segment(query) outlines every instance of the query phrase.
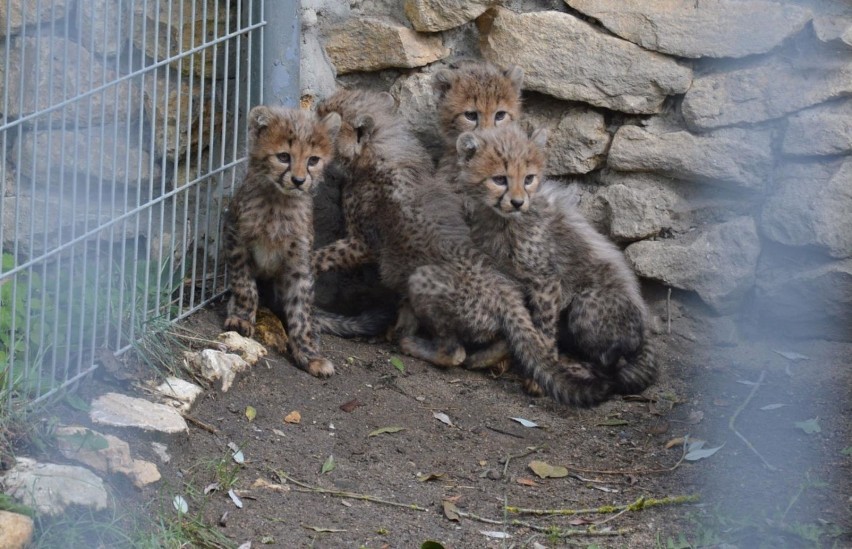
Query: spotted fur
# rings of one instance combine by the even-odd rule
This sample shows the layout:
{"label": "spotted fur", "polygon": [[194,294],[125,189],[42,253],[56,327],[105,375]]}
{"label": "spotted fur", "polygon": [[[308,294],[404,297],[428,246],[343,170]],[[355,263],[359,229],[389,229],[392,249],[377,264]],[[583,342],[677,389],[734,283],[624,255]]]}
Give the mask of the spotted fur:
{"label": "spotted fur", "polygon": [[[337,157],[350,178],[344,190],[344,212],[348,234],[343,245],[333,243],[315,254],[315,264],[319,269],[352,264],[353,255],[342,252],[353,242],[361,261],[368,257],[377,260],[382,282],[403,295],[407,303],[403,317],[417,319],[399,341],[403,351],[442,366],[458,366],[466,356],[462,340],[485,342],[503,334],[523,373],[537,382],[557,401],[580,406],[594,405],[608,397],[611,388],[584,365],[557,361],[555,342],[536,330],[525,304],[524,296],[515,282],[492,268],[490,259],[475,248],[463,218],[460,197],[449,188],[448,181],[433,177],[430,157],[394,111],[388,96],[362,91],[341,90],[318,106],[318,114],[339,113],[343,122],[336,145]],[[434,337],[426,340],[412,333],[418,324]]]}
{"label": "spotted fur", "polygon": [[542,182],[545,162],[546,131],[536,131],[528,135],[516,125],[461,134],[457,141],[458,166],[457,185],[464,190],[467,216],[471,229],[473,241],[509,275],[520,282],[525,289],[533,320],[537,328],[548,337],[557,339],[561,349],[596,365],[598,369],[614,379],[616,391],[624,393],[640,392],[655,380],[656,368],[646,326],[646,306],[640,294],[638,281],[617,247],[593,229],[575,208],[568,191],[554,182]]}
{"label": "spotted fur", "polygon": [[333,142],[340,126],[339,115],[330,115],[320,120],[312,113],[275,107],[257,106],[249,114],[248,168],[245,179],[231,200],[225,221],[224,249],[229,269],[231,294],[224,328],[249,336],[253,334],[258,301],[257,280],[269,280],[273,284],[276,307],[283,310],[289,335],[289,347],[295,362],[299,367],[318,377],[326,377],[334,373],[334,365],[320,354],[313,318],[314,282],[310,260],[313,243],[313,192],[321,180],[324,168],[333,153]]}

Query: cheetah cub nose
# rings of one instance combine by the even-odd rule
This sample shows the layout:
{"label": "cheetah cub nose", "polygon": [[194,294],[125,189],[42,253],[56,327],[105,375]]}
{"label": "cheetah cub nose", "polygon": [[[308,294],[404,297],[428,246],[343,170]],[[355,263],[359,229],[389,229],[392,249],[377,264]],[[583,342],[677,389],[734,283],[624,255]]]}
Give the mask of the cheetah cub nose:
{"label": "cheetah cub nose", "polygon": [[511,199],[510,202],[515,208],[515,209],[519,209],[523,206],[525,201],[516,199]]}
{"label": "cheetah cub nose", "polygon": [[291,179],[292,183],[297,187],[301,186],[306,180],[306,178],[293,176]]}

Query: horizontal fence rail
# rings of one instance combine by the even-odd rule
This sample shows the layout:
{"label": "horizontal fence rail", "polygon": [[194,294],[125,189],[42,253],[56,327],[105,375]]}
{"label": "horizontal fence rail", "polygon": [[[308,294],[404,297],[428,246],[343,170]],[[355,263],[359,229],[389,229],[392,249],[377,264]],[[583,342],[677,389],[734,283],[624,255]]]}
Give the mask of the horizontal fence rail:
{"label": "horizontal fence rail", "polygon": [[0,240],[3,249],[0,270],[0,397],[5,408],[41,401],[90,374],[102,353],[120,354],[151,329],[185,317],[225,292],[225,267],[218,248],[223,209],[245,167],[245,116],[251,105],[261,101],[262,48],[267,6],[278,2],[255,0],[6,0],[0,10],[0,146],[4,155],[0,164]]}

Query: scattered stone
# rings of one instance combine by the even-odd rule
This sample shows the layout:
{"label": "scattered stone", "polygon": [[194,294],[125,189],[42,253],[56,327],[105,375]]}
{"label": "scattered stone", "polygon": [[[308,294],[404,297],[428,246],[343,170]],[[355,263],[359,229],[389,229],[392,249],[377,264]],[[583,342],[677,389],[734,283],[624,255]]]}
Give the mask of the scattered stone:
{"label": "scattered stone", "polygon": [[34,528],[34,521],[30,517],[16,513],[0,510],[0,546],[4,549],[23,549],[29,546],[33,536]]}
{"label": "scattered stone", "polygon": [[[48,108],[60,98],[78,96],[107,82],[118,79],[119,75],[103,65],[86,49],[72,42],[57,37],[29,38],[16,39],[13,46],[7,53],[5,44],[0,43],[0,57],[9,61],[0,64],[0,96],[7,94],[5,115],[10,118],[22,117]],[[63,121],[78,128],[117,121],[132,122],[137,118],[140,98],[138,89],[130,80],[116,83],[107,90],[76,101],[66,107],[55,110],[38,119],[41,127],[61,125]]]}
{"label": "scattered stone", "polygon": [[164,464],[168,464],[171,460],[171,457],[168,453],[168,447],[164,444],[157,442],[151,442],[152,449],[155,454]]}
{"label": "scattered stone", "polygon": [[831,155],[852,153],[852,99],[846,99],[841,101],[821,105],[800,111],[789,117],[784,135],[782,149],[784,153],[792,155]]}
{"label": "scattered stone", "polygon": [[103,56],[117,56],[130,35],[130,28],[131,4],[120,0],[89,0],[91,1],[78,2],[76,6],[76,21],[80,43],[93,51]]}
{"label": "scattered stone", "polygon": [[106,508],[108,496],[102,481],[99,477],[84,467],[41,463],[29,458],[17,457],[15,466],[2,477],[7,493],[24,504],[37,510],[38,513],[55,516],[63,513],[69,506],[76,505],[98,511]]}
{"label": "scattered stone", "polygon": [[852,259],[824,262],[810,260],[802,254],[791,254],[789,250],[782,250],[778,256],[762,255],[755,295],[757,309],[763,327],[775,335],[782,334],[797,338],[825,338],[852,341],[852,331],[848,330],[852,323]]}
{"label": "scattered stone", "polygon": [[768,238],[780,243],[793,246],[815,246],[826,251],[833,257],[844,258],[852,256],[852,156],[829,164],[813,162],[809,163],[785,163],[780,165],[776,172],[776,187],[765,203],[760,220],[762,233]]}
{"label": "scattered stone", "polygon": [[48,23],[65,17],[70,3],[65,0],[55,0],[51,2],[34,2],[30,0],[6,0],[0,3],[0,37],[7,36],[7,23],[9,27],[9,35],[17,35],[25,25],[33,25],[41,23]]}
{"label": "scattered stone", "polygon": [[249,368],[249,364],[238,355],[225,353],[220,351],[210,349],[206,349],[196,353],[185,353],[186,358],[191,367],[197,368],[201,376],[212,382],[221,379],[221,388],[222,392],[227,392],[234,380],[237,373]]}
{"label": "scattered stone", "polygon": [[133,481],[134,485],[141,488],[161,479],[160,474],[155,465],[143,460],[136,460],[131,457],[130,449],[128,443],[115,436],[102,434],[81,426],[60,426],[56,432],[56,437],[58,449],[66,458],[78,461],[98,471],[109,474],[117,473],[126,475]]}
{"label": "scattered stone", "polygon": [[437,32],[454,28],[475,19],[491,6],[495,4],[498,0],[406,0],[404,7],[407,16],[416,30],[423,32]]}
{"label": "scattered stone", "polygon": [[203,393],[203,389],[195,384],[179,378],[171,376],[166,378],[165,382],[156,387],[156,391],[167,399],[166,403],[185,413],[189,411],[199,395]]}
{"label": "scattered stone", "polygon": [[634,241],[658,235],[663,229],[672,226],[671,211],[680,199],[675,193],[662,186],[649,186],[638,188],[618,183],[604,187],[595,197],[604,204],[609,224],[609,234],[613,239],[621,241]]}
{"label": "scattered stone", "polygon": [[794,62],[778,58],[762,59],[748,66],[725,72],[712,73],[697,77],[686,94],[682,106],[682,112],[687,125],[692,128],[704,130],[741,123],[753,123],[773,119],[828,100],[852,94],[852,58],[824,53],[817,59],[807,59]]}
{"label": "scattered stone", "polygon": [[757,260],[760,253],[760,243],[753,218],[743,216],[728,222],[709,226],[678,239],[636,242],[625,249],[625,256],[640,276],[656,280],[673,287],[696,292],[702,300],[719,313],[731,312],[740,305],[740,301],[754,285]]}
{"label": "scattered stone", "polygon": [[584,174],[598,168],[604,163],[611,136],[606,129],[606,124],[603,114],[593,109],[585,107],[553,107],[554,100],[545,101],[525,101],[524,110],[524,120],[529,121],[534,128],[548,128],[547,155],[547,175]]}
{"label": "scattered stone", "polygon": [[586,15],[593,17],[614,34],[650,50],[688,58],[711,57],[738,57],[767,52],[775,47],[788,37],[800,31],[810,19],[810,13],[807,9],[788,3],[784,4],[765,0],[703,0],[699,2],[673,2],[669,0],[647,0],[636,2],[625,2],[621,0],[565,0],[566,4]]}
{"label": "scattered stone", "polygon": [[281,320],[278,316],[269,309],[263,306],[259,307],[256,315],[255,336],[259,342],[265,346],[274,350],[280,354],[287,353],[287,348],[288,336]]}
{"label": "scattered stone", "polygon": [[267,350],[259,343],[253,339],[244,337],[238,333],[233,331],[221,333],[217,337],[217,341],[223,343],[229,352],[232,352],[237,354],[250,365],[256,364],[259,359],[267,355]]}
{"label": "scattered stone", "polygon": [[694,135],[687,131],[667,131],[661,128],[626,125],[619,128],[614,137],[607,161],[610,167],[624,171],[647,171],[660,173],[681,179],[702,181],[723,186],[733,186],[756,190],[762,189],[769,177],[772,166],[771,136],[768,131],[737,129],[724,129],[701,135]]}
{"label": "scattered stone", "polygon": [[449,56],[450,51],[444,47],[440,36],[426,36],[390,21],[371,17],[351,18],[331,31],[325,45],[325,50],[339,74],[363,71],[375,71],[393,67],[412,68],[426,65]]}
{"label": "scattered stone", "polygon": [[516,14],[507,9],[496,7],[490,9],[476,21],[480,31],[480,47],[485,58],[500,65],[517,64],[525,70],[524,87],[563,99],[587,102],[593,105],[629,113],[660,113],[665,96],[685,93],[692,80],[692,70],[665,56],[652,52],[608,34],[569,14],[550,11]]}
{"label": "scattered stone", "polygon": [[90,418],[94,423],[122,427],[134,427],[142,429],[166,433],[186,432],[188,428],[184,419],[173,407],[151,402],[146,400],[116,393],[107,393],[95,399],[92,403],[90,413]]}

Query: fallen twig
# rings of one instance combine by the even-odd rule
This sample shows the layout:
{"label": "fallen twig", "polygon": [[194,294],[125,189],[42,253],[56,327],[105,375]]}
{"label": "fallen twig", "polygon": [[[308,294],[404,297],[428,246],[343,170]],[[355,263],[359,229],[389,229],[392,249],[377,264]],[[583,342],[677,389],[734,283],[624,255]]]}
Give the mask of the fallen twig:
{"label": "fallen twig", "polygon": [[504,459],[504,465],[502,478],[507,478],[507,473],[509,462],[513,459],[519,459],[536,452],[540,451],[544,446],[530,446],[523,452],[519,454],[513,454],[507,455]]}
{"label": "fallen twig", "polygon": [[668,288],[666,305],[667,327],[667,333],[671,335],[671,292],[672,294],[671,288]]}
{"label": "fallen twig", "polygon": [[[517,519],[505,520],[507,521],[486,518],[472,513],[454,509],[454,512],[460,517],[485,523],[495,525],[507,525],[527,528],[536,531],[559,536],[560,537],[585,536],[618,536],[630,532],[626,529],[602,531],[597,531],[592,527],[588,529],[563,529],[556,526],[541,526]],[[503,509],[510,509],[506,505]]]}
{"label": "fallen twig", "polygon": [[735,411],[729,419],[729,429],[742,440],[745,444],[762,462],[770,471],[777,471],[778,469],[770,464],[758,451],[735,427],[735,422],[738,416],[747,406],[755,395],[762,383],[765,377],[765,370],[760,372],[761,373],[757,381],[753,386],[749,394],[745,400]]}
{"label": "fallen twig", "polygon": [[212,434],[217,435],[219,434],[219,430],[216,428],[186,413],[183,417],[189,422],[198,427]]}
{"label": "fallen twig", "polygon": [[486,424],[485,427],[488,429],[498,433],[517,438],[521,439],[525,439],[525,436],[514,433],[495,427]]}
{"label": "fallen twig", "polygon": [[401,503],[382,499],[375,496],[345,491],[333,490],[309,485],[293,478],[283,471],[273,471],[281,482],[286,481],[292,483],[301,488],[294,488],[294,491],[303,492],[321,493],[337,497],[362,500],[398,507],[421,511],[427,511],[426,508],[413,504]]}
{"label": "fallen twig", "polygon": [[544,509],[522,508],[511,506],[506,506],[506,510],[511,513],[536,515],[540,516],[553,515],[604,514],[614,513],[625,510],[630,511],[639,511],[650,507],[681,504],[695,502],[699,500],[699,496],[695,494],[691,495],[679,496],[669,496],[661,499],[641,497],[634,502],[630,504],[615,506],[607,505],[596,508],[578,509]]}

